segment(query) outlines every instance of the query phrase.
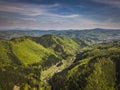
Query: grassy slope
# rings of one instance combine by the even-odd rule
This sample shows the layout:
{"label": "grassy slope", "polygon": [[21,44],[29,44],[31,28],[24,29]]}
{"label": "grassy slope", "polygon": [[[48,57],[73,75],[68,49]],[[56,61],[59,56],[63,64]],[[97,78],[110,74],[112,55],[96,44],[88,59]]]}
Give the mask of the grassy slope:
{"label": "grassy slope", "polygon": [[[2,89],[6,90],[9,88],[11,89],[16,82],[20,84],[21,87],[25,86],[26,89],[28,85],[31,89],[32,87],[33,89],[34,85],[38,85],[38,82],[40,78],[36,80],[36,72],[38,74],[38,72],[41,73],[40,69],[38,68],[38,70],[34,71],[35,68],[40,66],[40,65],[49,67],[48,66],[52,69],[45,68],[41,75],[41,80],[49,78],[48,77],[48,75],[52,75],[51,76],[60,69],[61,70],[70,65],[72,62],[70,58],[75,54],[79,47],[79,46],[74,40],[67,38],[50,35],[51,38],[49,38],[49,34],[48,36],[44,36],[39,38],[24,37],[14,38],[9,41],[5,40],[0,40],[0,62],[2,64],[0,70],[1,75],[0,79],[3,83],[0,84],[3,87],[0,87],[0,89]],[[56,65],[60,63],[61,62],[63,62],[63,64],[59,66]],[[41,85],[47,84],[45,80],[43,84],[41,82]],[[9,76],[7,79],[7,80],[5,78],[8,74]],[[18,78],[14,78],[14,76],[18,76]],[[31,81],[30,77],[34,78]],[[28,81],[30,82],[29,86],[27,82]],[[50,47],[46,47],[47,44]],[[63,60],[66,57],[67,60]],[[62,53],[64,56],[64,58],[63,59]],[[68,57],[67,55],[72,55]],[[5,80],[8,81],[6,82],[3,81]],[[47,38],[48,41],[46,41],[46,38]],[[70,62],[68,63],[67,59]],[[37,84],[34,82],[37,81]],[[9,72],[6,71],[9,70]],[[10,83],[6,83],[9,82],[11,83],[9,84]],[[39,42],[37,41],[40,40]],[[44,46],[43,44],[44,41]],[[42,37],[46,37],[44,38]],[[60,60],[62,59],[62,61]],[[18,64],[19,62],[19,66]],[[18,73],[15,73],[16,72]]]}
{"label": "grassy slope", "polygon": [[18,43],[14,42],[11,42],[11,44],[13,52],[17,57],[23,64],[31,64],[40,62],[44,59],[42,58],[46,59],[45,58],[47,59],[48,56],[52,54],[53,55],[55,55],[54,51],[51,49],[47,49],[42,46],[43,45],[38,44],[33,41],[29,39],[27,39],[21,42],[16,42]]}
{"label": "grassy slope", "polygon": [[0,41],[0,63],[9,63],[9,64],[11,63],[20,62],[25,65],[30,64],[41,62],[41,61],[46,60],[48,59],[50,55],[51,55],[57,59],[58,55],[57,57],[57,54],[55,54],[54,50],[46,48],[41,45],[36,43],[30,39],[29,38],[23,39],[21,42],[21,38],[17,38],[17,39],[9,41],[1,40]]}
{"label": "grassy slope", "polygon": [[14,38],[9,41],[5,40],[0,40],[0,52],[1,50],[0,58],[0,62],[3,63],[21,63],[25,65],[37,63],[41,63],[48,64],[52,65],[52,62],[55,63],[59,61],[61,59],[69,59],[73,55],[75,55],[76,51],[78,51],[80,47],[80,45],[78,43],[71,39],[66,37],[59,37],[52,35],[45,35],[39,38],[23,37],[18,38]]}

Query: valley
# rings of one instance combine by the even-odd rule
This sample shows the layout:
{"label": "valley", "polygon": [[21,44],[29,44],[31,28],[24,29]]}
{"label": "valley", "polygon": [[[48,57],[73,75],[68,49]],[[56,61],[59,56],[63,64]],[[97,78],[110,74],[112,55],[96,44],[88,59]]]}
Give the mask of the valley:
{"label": "valley", "polygon": [[108,42],[104,42],[98,43],[95,40],[75,37],[71,37],[58,35],[47,34],[39,37],[25,36],[19,37],[15,37],[11,39],[1,39],[0,42],[0,90],[11,90],[16,87],[20,88],[20,90],[74,90],[119,90],[120,88],[120,80],[119,76],[120,76],[119,68],[120,54],[120,44],[119,40],[117,41],[112,40]]}

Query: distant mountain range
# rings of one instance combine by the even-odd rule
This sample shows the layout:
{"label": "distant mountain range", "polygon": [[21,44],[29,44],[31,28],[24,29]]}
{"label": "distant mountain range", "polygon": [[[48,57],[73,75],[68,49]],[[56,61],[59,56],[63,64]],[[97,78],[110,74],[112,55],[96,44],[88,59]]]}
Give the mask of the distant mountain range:
{"label": "distant mountain range", "polygon": [[97,29],[78,30],[45,30],[47,31],[43,30],[14,30],[0,31],[0,38],[5,39],[10,39],[14,37],[29,36],[35,37],[39,37],[46,34],[51,34],[59,36],[65,36],[73,38],[81,38],[90,39],[96,41],[103,41],[116,40],[120,40],[120,30],[116,29],[105,29],[95,28]]}

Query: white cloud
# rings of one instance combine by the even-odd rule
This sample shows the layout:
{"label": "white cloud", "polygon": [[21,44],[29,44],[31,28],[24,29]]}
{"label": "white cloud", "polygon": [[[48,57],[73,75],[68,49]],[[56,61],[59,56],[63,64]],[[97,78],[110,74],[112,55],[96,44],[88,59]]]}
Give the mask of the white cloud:
{"label": "white cloud", "polygon": [[[10,17],[0,17],[0,29],[9,29],[20,28],[35,29],[81,29],[98,28],[120,28],[120,23],[114,23],[113,24],[112,19],[107,20],[103,22],[99,22],[94,20],[83,17],[81,16],[83,15],[78,14],[64,15],[56,14],[49,12],[49,10],[54,8],[55,9],[59,7],[60,6],[59,4],[47,5],[38,5],[30,4],[12,3],[0,2],[0,11],[9,12],[18,14],[22,15],[31,16],[31,18],[27,17],[28,18],[22,17],[17,17],[17,18],[13,16],[12,18]],[[107,4],[108,0],[100,1],[96,0],[93,0],[100,3],[104,3]],[[116,4],[118,3],[113,3],[112,4],[113,0],[109,0],[110,1],[109,4],[112,5],[116,5],[118,7]],[[39,16],[39,18],[35,18],[35,16]],[[119,0],[115,0],[117,1]]]}
{"label": "white cloud", "polygon": [[54,17],[67,18],[71,18],[78,17],[80,16],[76,14],[68,15],[62,15],[51,13],[48,11],[52,9],[57,9],[60,5],[56,3],[57,4],[47,5],[38,5],[34,4],[36,5],[32,4],[23,4],[21,3],[17,4],[19,3],[14,3],[0,2],[0,11],[11,13],[15,13],[19,15],[34,16],[45,15],[43,16]]}
{"label": "white cloud", "polygon": [[0,11],[6,12],[19,14],[23,15],[32,16],[45,15],[47,12],[48,14],[48,11],[49,9],[54,8],[59,6],[59,4],[55,3],[57,4],[49,5],[41,5],[27,4],[18,3],[14,3],[0,2]]}
{"label": "white cloud", "polygon": [[1,22],[0,20],[0,26],[2,30],[2,28],[7,29],[22,28],[28,29],[32,29],[47,30],[53,29],[55,30],[70,29],[83,29],[98,28],[120,28],[120,23],[113,23],[108,20],[107,20],[104,22],[99,22],[89,19],[81,17],[83,16],[76,17],[76,16],[73,18],[65,18],[67,17],[63,18],[65,17],[59,18],[54,19],[56,20],[51,19],[51,21],[49,18],[49,21],[37,20],[34,18],[25,18],[17,19],[5,18],[1,19],[0,17]]}

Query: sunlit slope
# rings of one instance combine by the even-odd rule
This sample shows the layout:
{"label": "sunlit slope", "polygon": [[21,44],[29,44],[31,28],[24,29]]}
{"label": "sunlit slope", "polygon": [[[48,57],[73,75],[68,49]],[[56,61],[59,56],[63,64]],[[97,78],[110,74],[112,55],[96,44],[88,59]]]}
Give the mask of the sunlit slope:
{"label": "sunlit slope", "polygon": [[[21,62],[21,63],[26,64],[31,64],[35,63],[42,62],[42,60],[46,60],[50,55],[54,55],[56,57],[57,56],[52,49],[47,49],[45,48],[41,45],[36,43],[30,39],[28,38],[22,40],[21,38],[20,38],[13,40],[11,43],[11,45],[13,52],[16,56]],[[22,41],[19,40],[21,39]]]}
{"label": "sunlit slope", "polygon": [[59,37],[52,35],[45,35],[41,37],[32,38],[34,37],[22,37],[14,38],[8,41],[6,40],[0,40],[0,53],[1,51],[0,58],[1,59],[0,61],[7,62],[9,63],[14,61],[18,63],[18,62],[25,65],[37,63],[48,63],[52,64],[52,62],[55,63],[59,61],[61,58],[61,60],[66,58],[70,56],[71,55],[75,55],[75,53],[79,50],[80,46],[77,42],[70,38],[64,37]]}

